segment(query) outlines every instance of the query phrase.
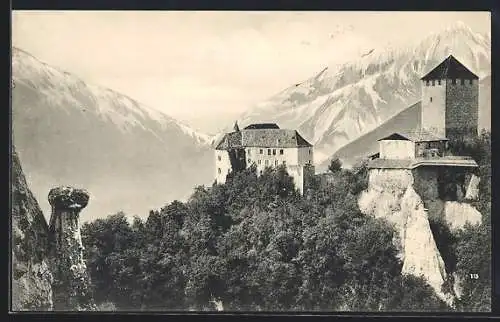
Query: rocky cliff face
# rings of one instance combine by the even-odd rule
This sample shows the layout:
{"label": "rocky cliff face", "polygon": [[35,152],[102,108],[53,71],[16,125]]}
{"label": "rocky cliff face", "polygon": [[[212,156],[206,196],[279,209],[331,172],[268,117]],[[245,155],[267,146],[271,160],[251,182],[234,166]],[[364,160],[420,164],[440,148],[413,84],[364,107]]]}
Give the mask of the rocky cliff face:
{"label": "rocky cliff face", "polygon": [[89,199],[88,193],[82,190],[63,187],[52,189],[49,194],[49,200],[53,209],[50,226],[48,226],[37,202],[27,185],[17,154],[13,150],[12,161],[12,212],[11,216],[12,232],[11,248],[12,254],[12,311],[37,311],[60,310],[71,311],[92,310],[96,308],[89,290],[89,281],[83,256],[83,247],[80,234],[79,213],[87,204]]}
{"label": "rocky cliff face", "polygon": [[[436,198],[437,189],[429,189],[428,184],[425,190],[422,190],[422,177],[414,178],[419,174],[408,170],[380,170],[372,169],[370,172],[368,189],[361,194],[358,203],[361,211],[365,214],[374,216],[378,218],[384,218],[391,222],[399,233],[394,240],[400,251],[400,257],[403,263],[402,273],[423,276],[434,289],[438,296],[451,305],[454,297],[458,295],[451,290],[444,292],[443,285],[448,279],[444,261],[438,248],[431,229],[429,220],[431,216],[442,218],[452,230],[460,229],[467,222],[474,224],[481,221],[481,214],[468,203],[453,201],[443,201]],[[477,184],[477,180],[469,185],[468,192]]]}
{"label": "rocky cliff face", "polygon": [[12,311],[44,311],[53,309],[52,288],[53,278],[49,264],[48,228],[41,210],[27,185],[19,160],[14,150],[12,157],[12,171],[11,175],[12,195],[11,221],[12,227],[12,238],[11,242],[12,262]]}

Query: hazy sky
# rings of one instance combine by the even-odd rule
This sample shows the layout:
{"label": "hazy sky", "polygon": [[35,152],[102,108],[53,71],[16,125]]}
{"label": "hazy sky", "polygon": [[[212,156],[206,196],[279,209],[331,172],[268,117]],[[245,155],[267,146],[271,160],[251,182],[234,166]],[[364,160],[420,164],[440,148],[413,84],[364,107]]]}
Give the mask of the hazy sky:
{"label": "hazy sky", "polygon": [[122,11],[13,11],[12,43],[43,61],[73,73],[87,81],[105,86],[126,94],[139,101],[185,121],[204,131],[216,131],[244,110],[293,84],[312,76],[326,66],[344,61],[363,50],[382,46],[389,42],[394,44],[420,39],[431,32],[436,32],[460,20],[479,32],[490,31],[490,20],[488,12],[251,12],[169,12],[147,11],[140,12]]}

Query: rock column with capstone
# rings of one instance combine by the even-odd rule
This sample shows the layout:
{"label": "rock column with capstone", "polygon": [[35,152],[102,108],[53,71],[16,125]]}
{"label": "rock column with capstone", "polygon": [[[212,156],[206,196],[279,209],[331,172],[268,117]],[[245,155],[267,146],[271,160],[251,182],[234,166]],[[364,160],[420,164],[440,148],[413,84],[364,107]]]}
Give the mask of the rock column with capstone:
{"label": "rock column with capstone", "polygon": [[58,187],[53,189],[49,192],[48,199],[52,209],[49,229],[51,238],[54,279],[53,287],[54,305],[54,310],[73,311],[95,310],[95,306],[90,289],[90,282],[83,256],[83,246],[80,233],[79,216],[82,209],[86,207],[89,201],[89,195],[87,191],[70,187]]}

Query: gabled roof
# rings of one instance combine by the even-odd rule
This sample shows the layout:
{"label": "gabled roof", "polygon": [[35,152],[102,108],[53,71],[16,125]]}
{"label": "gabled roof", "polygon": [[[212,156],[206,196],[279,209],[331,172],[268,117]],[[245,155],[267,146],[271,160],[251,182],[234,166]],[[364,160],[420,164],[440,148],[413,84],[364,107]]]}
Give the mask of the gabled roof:
{"label": "gabled roof", "polygon": [[306,140],[295,130],[269,128],[265,129],[246,129],[235,132],[227,133],[215,148],[218,150],[224,150],[232,148],[247,147],[279,147],[283,148],[298,147],[312,147],[312,145]]}
{"label": "gabled roof", "polygon": [[402,131],[396,132],[386,137],[380,139],[377,141],[386,140],[406,140],[414,142],[424,142],[443,141],[447,141],[448,139],[444,137],[437,136],[430,132],[422,129],[416,129],[414,130]]}
{"label": "gabled roof", "polygon": [[446,59],[433,69],[420,79],[423,80],[449,79],[478,79],[478,76],[472,72],[454,57],[451,55],[446,58]]}
{"label": "gabled roof", "polygon": [[275,123],[259,123],[255,124],[251,124],[244,128],[247,129],[279,129],[279,126]]}

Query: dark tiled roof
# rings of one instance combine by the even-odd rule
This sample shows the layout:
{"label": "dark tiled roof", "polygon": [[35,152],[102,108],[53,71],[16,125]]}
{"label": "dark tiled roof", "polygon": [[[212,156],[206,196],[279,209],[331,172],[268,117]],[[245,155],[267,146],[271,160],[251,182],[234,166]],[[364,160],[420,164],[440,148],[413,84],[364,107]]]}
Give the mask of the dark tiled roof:
{"label": "dark tiled roof", "polygon": [[396,132],[386,137],[380,139],[377,141],[386,140],[408,140],[414,142],[422,142],[443,141],[447,141],[448,139],[444,137],[437,136],[430,132],[422,129],[417,129],[413,130],[402,131]]}
{"label": "dark tiled roof", "polygon": [[465,167],[478,167],[477,163],[471,158],[457,156],[450,156],[448,157],[425,158],[409,159],[379,159],[381,158],[370,160],[368,163],[368,168],[385,169],[413,169],[422,166],[442,166]]}
{"label": "dark tiled roof", "polygon": [[449,157],[431,158],[419,158],[414,161],[411,167],[413,169],[422,166],[444,166],[467,167],[478,167],[477,163],[473,159],[464,157],[460,157],[448,156]]}
{"label": "dark tiled roof", "polygon": [[368,168],[389,169],[409,169],[411,165],[413,162],[413,160],[407,159],[385,159],[377,158],[369,161],[367,166]]}
{"label": "dark tiled roof", "polygon": [[216,150],[223,150],[231,148],[244,147],[280,147],[284,148],[295,147],[312,147],[312,145],[303,138],[296,130],[278,129],[246,129],[238,132],[227,133],[217,146]]}
{"label": "dark tiled roof", "polygon": [[478,76],[472,72],[454,57],[451,55],[446,58],[446,59],[433,69],[420,79],[425,80],[448,79],[478,79]]}
{"label": "dark tiled roof", "polygon": [[244,129],[279,129],[279,126],[275,123],[257,123],[259,124],[253,124],[249,125]]}

